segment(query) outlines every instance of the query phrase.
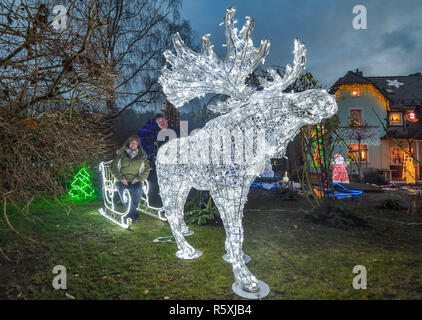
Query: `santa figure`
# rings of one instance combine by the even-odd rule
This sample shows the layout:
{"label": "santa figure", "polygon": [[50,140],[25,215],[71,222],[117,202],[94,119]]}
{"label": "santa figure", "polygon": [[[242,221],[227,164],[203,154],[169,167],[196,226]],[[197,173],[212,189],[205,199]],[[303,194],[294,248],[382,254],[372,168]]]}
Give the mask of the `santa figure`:
{"label": "santa figure", "polygon": [[349,183],[349,179],[348,174],[346,170],[346,168],[348,165],[348,163],[344,161],[344,160],[343,156],[339,154],[335,154],[334,157],[335,159],[333,165],[332,163],[333,168],[332,179],[334,183]]}

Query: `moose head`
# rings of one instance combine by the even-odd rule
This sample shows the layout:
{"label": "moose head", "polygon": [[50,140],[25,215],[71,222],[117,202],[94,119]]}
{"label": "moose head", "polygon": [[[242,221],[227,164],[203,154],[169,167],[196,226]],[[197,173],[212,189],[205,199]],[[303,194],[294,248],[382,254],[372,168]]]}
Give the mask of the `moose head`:
{"label": "moose head", "polygon": [[[214,202],[219,210],[226,232],[225,248],[227,252],[227,260],[232,263],[235,281],[232,287],[235,292],[243,297],[256,298],[265,296],[270,291],[264,282],[258,280],[246,267],[242,248],[243,240],[243,230],[242,223],[243,209],[251,183],[262,170],[264,164],[270,157],[283,156],[288,142],[294,138],[303,125],[319,123],[323,118],[331,117],[337,110],[336,99],[324,90],[315,89],[297,93],[288,93],[284,92],[298,77],[305,67],[306,57],[306,46],[297,39],[294,43],[294,56],[293,67],[287,64],[283,77],[274,70],[268,70],[273,80],[260,78],[261,90],[247,85],[247,79],[255,68],[263,62],[269,51],[270,43],[268,39],[262,40],[259,48],[254,47],[252,40],[253,19],[248,16],[242,29],[238,31],[235,27],[234,14],[236,10],[232,7],[226,11],[224,22],[227,45],[227,56],[220,60],[213,51],[208,35],[202,36],[202,53],[197,53],[186,47],[178,33],[172,37],[176,55],[167,50],[164,55],[171,68],[164,67],[159,80],[169,101],[177,107],[181,107],[190,100],[211,93],[224,95],[227,99],[217,102],[209,108],[221,115],[210,121],[195,135],[170,141],[162,146],[159,150],[156,163],[160,192],[167,218],[179,249],[176,255],[183,259],[193,259],[199,257],[202,253],[191,246],[184,237],[189,231],[183,219],[183,207],[190,189],[209,190]],[[255,136],[238,140],[240,131],[241,138],[251,128],[264,132],[264,138],[257,144],[261,151],[247,152],[245,146],[252,146]],[[199,164],[195,160],[202,152],[210,150],[210,161]],[[219,152],[224,149],[224,141],[226,141],[228,162],[220,162]],[[181,150],[189,150],[187,161],[179,161]],[[228,136],[223,136],[220,132],[229,132]],[[242,154],[232,154],[234,150]],[[213,157],[213,153],[217,153],[218,157]]]}

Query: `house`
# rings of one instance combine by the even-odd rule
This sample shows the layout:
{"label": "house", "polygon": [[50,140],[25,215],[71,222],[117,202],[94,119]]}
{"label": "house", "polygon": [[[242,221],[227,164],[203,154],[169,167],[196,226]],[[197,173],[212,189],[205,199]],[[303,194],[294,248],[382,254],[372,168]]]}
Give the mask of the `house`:
{"label": "house", "polygon": [[[418,161],[422,161],[422,76],[420,72],[406,76],[364,76],[362,72],[357,69],[355,72],[349,71],[342,77],[335,82],[329,90],[330,94],[335,94],[339,108],[338,115],[345,143],[338,146],[336,152],[351,160],[350,173],[356,173],[359,161],[361,172],[370,168],[374,168],[384,173],[389,180],[404,180],[406,172],[406,164],[412,163],[410,155]],[[417,161],[413,161],[416,179],[422,179],[422,166]]]}

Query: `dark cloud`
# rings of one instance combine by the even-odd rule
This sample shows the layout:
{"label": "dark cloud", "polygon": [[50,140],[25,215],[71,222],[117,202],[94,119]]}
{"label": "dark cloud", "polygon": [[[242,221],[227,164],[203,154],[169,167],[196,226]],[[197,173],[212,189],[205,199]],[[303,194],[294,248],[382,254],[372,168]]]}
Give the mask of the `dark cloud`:
{"label": "dark cloud", "polygon": [[382,47],[386,49],[400,47],[405,50],[410,52],[415,50],[417,48],[417,44],[414,40],[411,33],[415,30],[413,26],[409,26],[401,29],[397,29],[389,33],[385,33],[382,37],[383,40]]}

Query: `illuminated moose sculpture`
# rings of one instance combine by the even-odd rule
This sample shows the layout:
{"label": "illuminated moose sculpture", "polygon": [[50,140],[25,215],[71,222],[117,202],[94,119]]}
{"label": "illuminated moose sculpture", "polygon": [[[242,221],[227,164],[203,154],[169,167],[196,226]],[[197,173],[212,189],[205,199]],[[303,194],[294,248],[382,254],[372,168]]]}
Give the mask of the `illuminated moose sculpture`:
{"label": "illuminated moose sculpture", "polygon": [[207,35],[202,36],[202,53],[196,53],[186,47],[178,34],[172,36],[176,55],[167,50],[164,55],[171,68],[164,67],[159,81],[169,101],[177,107],[183,106],[186,102],[209,93],[223,94],[228,98],[224,101],[220,101],[209,108],[221,115],[211,120],[195,134],[190,136],[171,140],[160,148],[156,163],[160,192],[167,218],[179,249],[176,255],[182,259],[194,259],[202,254],[200,250],[195,250],[183,237],[189,231],[183,220],[183,210],[188,193],[192,187],[200,190],[209,190],[222,218],[226,233],[225,249],[233,268],[235,281],[232,288],[238,295],[249,298],[259,298],[268,294],[269,290],[265,283],[256,279],[246,266],[242,249],[243,239],[242,216],[250,186],[254,180],[262,171],[266,161],[270,158],[283,157],[288,143],[296,136],[303,125],[319,123],[322,119],[333,116],[337,110],[336,99],[324,90],[310,90],[299,93],[286,93],[282,92],[294,82],[305,67],[306,48],[297,38],[294,42],[294,66],[287,65],[283,78],[273,69],[268,70],[273,80],[260,78],[261,91],[246,84],[246,80],[259,63],[263,62],[269,51],[270,44],[268,39],[261,40],[260,48],[254,48],[251,36],[254,20],[248,16],[240,33],[234,26],[234,16],[235,10],[232,6],[226,12],[224,22],[228,53],[225,59],[219,59],[213,51]]}

